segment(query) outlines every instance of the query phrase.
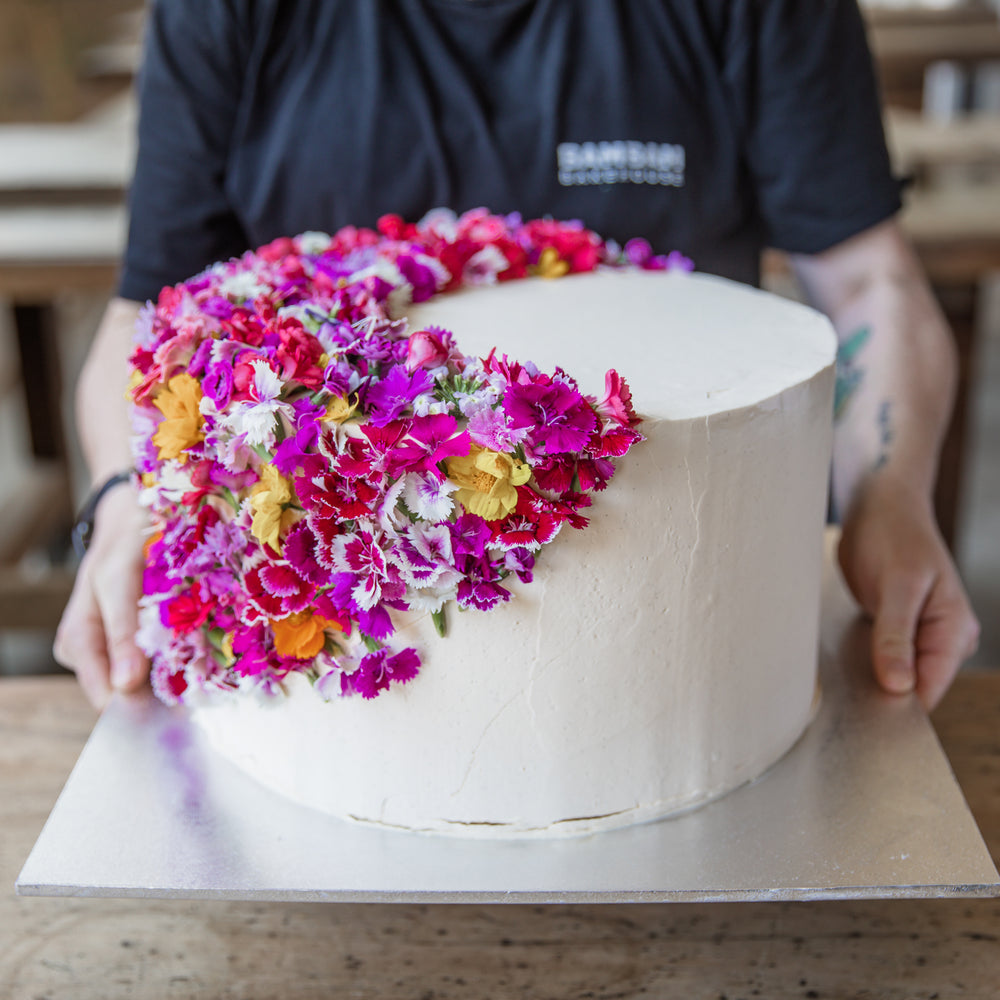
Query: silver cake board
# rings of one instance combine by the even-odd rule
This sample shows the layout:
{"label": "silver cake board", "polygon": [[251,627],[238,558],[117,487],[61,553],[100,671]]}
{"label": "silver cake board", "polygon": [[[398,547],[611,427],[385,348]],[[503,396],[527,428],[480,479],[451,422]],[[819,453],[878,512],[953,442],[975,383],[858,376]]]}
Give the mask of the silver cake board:
{"label": "silver cake board", "polygon": [[761,778],[701,808],[667,820],[573,839],[484,841],[408,833],[341,822],[285,801],[209,752],[182,711],[165,708],[150,696],[115,699],[101,717],[16,882],[22,895],[375,902],[626,902],[838,899],[1000,895],[1000,878],[926,715],[915,698],[885,696],[874,687],[867,658],[868,631],[827,559],[820,666],[823,695],[817,717],[793,749]]}

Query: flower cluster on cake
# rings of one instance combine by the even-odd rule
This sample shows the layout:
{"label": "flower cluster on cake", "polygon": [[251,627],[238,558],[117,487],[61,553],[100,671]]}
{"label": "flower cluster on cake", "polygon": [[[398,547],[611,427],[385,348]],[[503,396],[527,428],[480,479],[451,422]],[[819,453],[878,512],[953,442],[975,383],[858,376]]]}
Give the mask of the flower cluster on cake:
{"label": "flower cluster on cake", "polygon": [[141,316],[131,363],[135,461],[154,528],[147,546],[139,642],[151,657],[154,691],[169,704],[208,691],[275,690],[290,672],[305,673],[322,696],[374,696],[418,674],[418,650],[395,644],[393,610],[431,613],[443,634],[448,605],[485,612],[510,599],[505,578],[530,582],[536,557],[564,526],[583,529],[591,494],[608,486],[616,460],[641,438],[626,381],[609,370],[602,397],[585,395],[567,371],[541,372],[529,360],[463,356],[453,330],[407,328],[406,307],[445,291],[538,275],[549,278],[609,266],[690,269],[682,256],[656,256],[642,240],[619,248],[576,223],[438,210],[414,225],[388,215],[375,231],[354,228],[282,238],[163,291]]}

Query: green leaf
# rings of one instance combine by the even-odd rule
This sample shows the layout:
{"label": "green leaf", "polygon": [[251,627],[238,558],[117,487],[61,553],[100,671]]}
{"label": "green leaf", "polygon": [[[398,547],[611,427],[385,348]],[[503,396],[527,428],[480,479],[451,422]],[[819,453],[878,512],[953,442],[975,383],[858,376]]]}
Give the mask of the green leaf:
{"label": "green leaf", "polygon": [[438,611],[432,613],[431,615],[438,635],[443,638],[446,636],[446,630],[445,609],[443,605]]}

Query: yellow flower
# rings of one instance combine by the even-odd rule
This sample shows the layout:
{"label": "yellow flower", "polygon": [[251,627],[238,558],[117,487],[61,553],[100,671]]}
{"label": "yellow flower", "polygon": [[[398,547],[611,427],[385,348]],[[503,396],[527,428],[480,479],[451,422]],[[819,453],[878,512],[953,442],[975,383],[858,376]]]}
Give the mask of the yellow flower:
{"label": "yellow flower", "polygon": [[561,277],[568,273],[570,266],[568,262],[560,258],[554,247],[547,247],[541,254],[535,270],[538,275],[544,278],[556,278]]}
{"label": "yellow flower", "polygon": [[353,415],[357,408],[357,401],[352,402],[346,397],[335,397],[327,403],[325,414],[319,420],[326,422],[342,423],[347,420]]}
{"label": "yellow flower", "polygon": [[487,520],[497,520],[509,514],[517,505],[517,487],[527,482],[531,475],[530,466],[515,461],[512,456],[483,448],[474,443],[468,456],[457,456],[447,460],[448,477],[460,487],[453,496],[471,513],[480,516]]}
{"label": "yellow flower", "polygon": [[199,381],[185,372],[171,378],[155,397],[154,404],[163,414],[164,418],[160,423],[152,439],[157,448],[160,460],[179,458],[186,461],[187,456],[183,454],[186,449],[204,440],[203,419],[199,411],[199,405],[202,395]]}
{"label": "yellow flower", "polygon": [[307,610],[290,616],[284,619],[271,620],[270,623],[274,637],[275,648],[279,655],[305,659],[314,658],[324,648],[326,629],[343,630],[337,622],[327,620]]}
{"label": "yellow flower", "polygon": [[272,464],[264,464],[260,471],[260,481],[252,488],[250,501],[253,512],[251,531],[256,538],[276,551],[281,552],[280,538],[283,529],[288,526],[290,513],[294,517],[293,512],[286,511],[286,505],[292,501],[292,492],[290,482],[282,476]]}

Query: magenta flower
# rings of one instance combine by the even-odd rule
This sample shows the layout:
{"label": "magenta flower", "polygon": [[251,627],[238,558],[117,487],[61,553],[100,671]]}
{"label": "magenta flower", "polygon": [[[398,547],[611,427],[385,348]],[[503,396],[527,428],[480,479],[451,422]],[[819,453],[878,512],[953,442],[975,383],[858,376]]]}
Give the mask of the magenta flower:
{"label": "magenta flower", "polygon": [[407,435],[387,456],[388,462],[387,473],[394,478],[408,471],[421,472],[441,476],[437,466],[441,462],[450,457],[469,454],[471,446],[471,439],[467,431],[458,432],[457,420],[452,416],[445,414],[436,414],[412,418]]}
{"label": "magenta flower", "polygon": [[363,657],[355,673],[342,675],[342,683],[346,693],[356,693],[367,699],[373,698],[389,687],[390,683],[405,683],[411,680],[417,675],[421,663],[415,649],[407,648],[394,655],[390,655],[384,647]]}
{"label": "magenta flower", "polygon": [[504,397],[503,407],[513,428],[531,428],[529,439],[534,450],[546,454],[577,451],[584,448],[597,425],[597,418],[592,408],[575,388],[560,380],[552,380],[547,383],[540,380],[529,384],[513,384]]}
{"label": "magenta flower", "polygon": [[267,633],[263,624],[258,623],[247,627],[240,627],[233,633],[232,646],[235,657],[233,668],[236,673],[242,676],[257,676],[265,672],[271,664],[267,643]]}

